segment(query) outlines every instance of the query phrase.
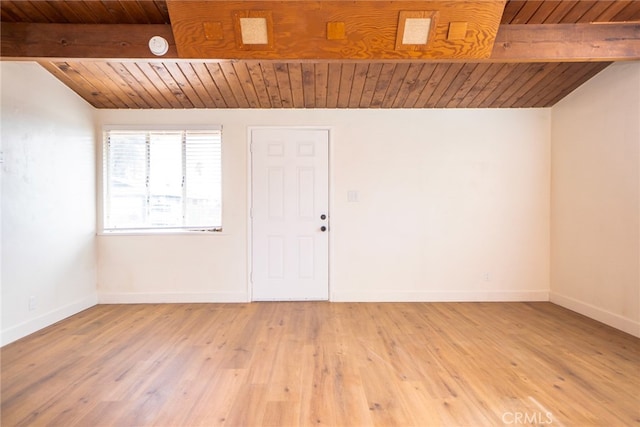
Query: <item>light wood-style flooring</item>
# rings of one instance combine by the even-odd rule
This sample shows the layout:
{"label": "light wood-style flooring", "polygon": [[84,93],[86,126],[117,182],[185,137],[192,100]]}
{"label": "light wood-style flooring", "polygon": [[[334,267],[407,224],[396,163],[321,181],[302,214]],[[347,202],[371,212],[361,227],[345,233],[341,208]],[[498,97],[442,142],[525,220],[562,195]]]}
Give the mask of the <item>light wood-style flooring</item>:
{"label": "light wood-style flooring", "polygon": [[640,340],[549,303],[351,303],[295,302],[287,303],[126,305],[99,305],[1,349],[1,426],[311,426],[424,426],[441,425],[464,426],[522,425],[581,426],[623,426],[640,424]]}

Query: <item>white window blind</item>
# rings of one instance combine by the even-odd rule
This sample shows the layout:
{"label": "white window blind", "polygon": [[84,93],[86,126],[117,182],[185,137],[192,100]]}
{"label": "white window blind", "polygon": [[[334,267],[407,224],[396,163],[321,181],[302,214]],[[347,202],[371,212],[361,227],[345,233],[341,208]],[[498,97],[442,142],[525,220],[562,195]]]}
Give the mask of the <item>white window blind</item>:
{"label": "white window blind", "polygon": [[186,230],[221,231],[221,130],[105,130],[104,145],[104,231]]}

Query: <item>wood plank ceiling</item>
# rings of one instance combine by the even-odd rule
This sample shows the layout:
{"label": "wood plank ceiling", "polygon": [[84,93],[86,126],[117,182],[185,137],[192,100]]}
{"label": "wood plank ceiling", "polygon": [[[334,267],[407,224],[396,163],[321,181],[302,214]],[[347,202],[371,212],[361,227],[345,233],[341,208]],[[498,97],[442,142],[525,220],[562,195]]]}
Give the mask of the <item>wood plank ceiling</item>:
{"label": "wood plank ceiling", "polygon": [[[606,67],[611,62],[451,62],[416,60],[373,60],[351,61],[329,60],[224,60],[138,59],[98,60],[53,58],[39,60],[40,64],[96,108],[431,108],[518,108],[551,106]],[[170,24],[170,16],[165,0],[3,1],[0,8],[2,22],[109,24]],[[502,25],[569,24],[599,22],[603,23],[640,21],[640,1],[543,0],[539,1],[508,0],[502,18]]]}

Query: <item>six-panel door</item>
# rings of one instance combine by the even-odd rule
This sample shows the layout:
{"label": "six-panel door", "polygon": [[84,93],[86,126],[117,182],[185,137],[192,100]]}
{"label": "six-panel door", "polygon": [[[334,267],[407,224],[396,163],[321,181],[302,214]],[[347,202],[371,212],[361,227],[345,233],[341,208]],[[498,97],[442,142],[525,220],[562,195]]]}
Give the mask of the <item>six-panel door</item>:
{"label": "six-panel door", "polygon": [[252,300],[328,300],[328,243],[329,229],[328,194],[328,130],[284,129],[255,129],[251,131],[252,187]]}

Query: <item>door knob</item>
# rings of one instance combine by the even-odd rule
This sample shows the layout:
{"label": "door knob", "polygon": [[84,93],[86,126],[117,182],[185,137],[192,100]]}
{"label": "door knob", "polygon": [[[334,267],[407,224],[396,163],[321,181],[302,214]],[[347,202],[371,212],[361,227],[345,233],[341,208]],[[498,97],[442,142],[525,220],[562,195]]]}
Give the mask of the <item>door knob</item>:
{"label": "door knob", "polygon": [[327,216],[324,214],[323,214],[320,216],[321,220],[326,220]]}
{"label": "door knob", "polygon": [[327,229],[327,227],[325,226],[321,226],[320,230],[323,232],[325,232]]}

